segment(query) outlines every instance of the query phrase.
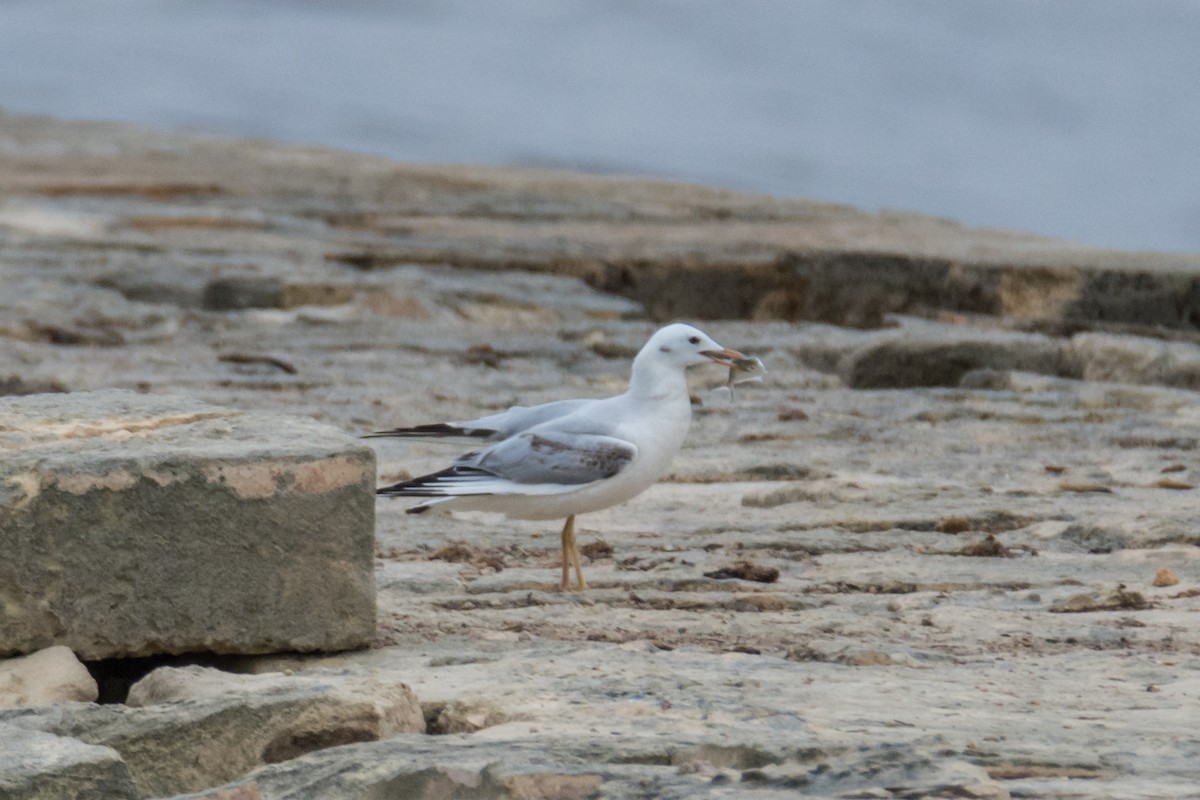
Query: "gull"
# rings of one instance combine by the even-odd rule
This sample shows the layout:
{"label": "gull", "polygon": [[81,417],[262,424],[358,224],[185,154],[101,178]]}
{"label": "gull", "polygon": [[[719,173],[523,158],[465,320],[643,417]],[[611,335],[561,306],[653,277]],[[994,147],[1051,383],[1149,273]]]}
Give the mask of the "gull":
{"label": "gull", "polygon": [[378,496],[425,498],[406,513],[458,510],[501,512],[514,519],[541,520],[566,518],[562,533],[562,591],[570,591],[570,564],[574,567],[580,591],[587,589],[575,540],[575,516],[620,504],[641,493],[658,480],[682,445],[693,416],[685,372],[691,366],[712,362],[733,368],[747,357],[738,351],[726,349],[695,327],[677,322],[655,332],[634,359],[627,391],[609,398],[563,400],[529,407],[515,406],[504,412],[466,421],[422,425],[377,432],[364,437],[466,439],[487,445],[456,458],[448,468],[378,489]]}

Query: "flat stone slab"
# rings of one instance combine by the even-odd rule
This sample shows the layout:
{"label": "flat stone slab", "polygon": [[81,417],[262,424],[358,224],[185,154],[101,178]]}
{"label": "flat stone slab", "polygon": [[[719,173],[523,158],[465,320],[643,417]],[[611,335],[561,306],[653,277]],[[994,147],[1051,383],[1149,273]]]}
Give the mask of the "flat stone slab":
{"label": "flat stone slab", "polygon": [[84,659],[202,651],[233,653],[339,650],[367,645],[374,637],[375,593],[373,577],[374,455],[338,429],[305,418],[240,412],[188,399],[113,390],[0,399],[0,553],[0,653],[12,655],[63,643]]}

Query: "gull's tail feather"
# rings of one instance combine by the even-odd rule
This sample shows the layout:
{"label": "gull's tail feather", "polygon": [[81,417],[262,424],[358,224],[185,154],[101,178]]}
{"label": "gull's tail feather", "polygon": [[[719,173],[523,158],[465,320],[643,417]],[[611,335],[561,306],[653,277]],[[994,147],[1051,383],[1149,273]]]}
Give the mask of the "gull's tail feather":
{"label": "gull's tail feather", "polygon": [[451,438],[479,440],[487,440],[497,435],[497,431],[485,428],[472,428],[446,423],[437,423],[375,432],[365,435],[360,438],[429,438],[438,439]]}
{"label": "gull's tail feather", "polygon": [[456,465],[446,469],[377,489],[376,495],[387,497],[434,498],[410,509],[410,513],[420,513],[428,506],[449,499],[492,495],[544,495],[557,494],[577,490],[580,486],[573,484],[545,483],[516,483],[487,470],[463,465]]}
{"label": "gull's tail feather", "polygon": [[455,498],[449,497],[441,497],[428,499],[416,505],[406,509],[404,513],[411,514],[421,514],[433,510],[435,505],[445,503]]}

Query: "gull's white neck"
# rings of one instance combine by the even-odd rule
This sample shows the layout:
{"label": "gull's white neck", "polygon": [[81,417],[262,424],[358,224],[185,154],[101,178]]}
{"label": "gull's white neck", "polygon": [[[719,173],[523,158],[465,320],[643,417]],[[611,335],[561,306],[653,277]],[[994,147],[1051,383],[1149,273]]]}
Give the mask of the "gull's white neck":
{"label": "gull's white neck", "polygon": [[665,361],[659,351],[644,349],[634,359],[628,393],[635,398],[662,401],[681,401],[688,402],[690,407],[688,388],[684,370],[676,365]]}

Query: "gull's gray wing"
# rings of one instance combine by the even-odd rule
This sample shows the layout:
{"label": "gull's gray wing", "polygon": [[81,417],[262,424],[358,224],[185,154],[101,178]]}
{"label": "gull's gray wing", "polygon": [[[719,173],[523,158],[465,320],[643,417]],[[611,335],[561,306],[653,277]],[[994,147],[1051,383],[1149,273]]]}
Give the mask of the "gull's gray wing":
{"label": "gull's gray wing", "polygon": [[628,466],[638,454],[638,448],[630,442],[610,436],[562,431],[526,431],[486,449],[461,456],[450,468],[380,489],[376,493],[389,496],[440,497],[487,495],[553,494],[572,491],[586,484],[612,477]]}
{"label": "gull's gray wing", "polygon": [[637,447],[631,443],[615,437],[594,434],[544,430],[523,432],[480,452],[466,455],[455,461],[455,465],[476,468],[518,484],[555,484],[580,485],[611,477],[627,466],[637,454]]}
{"label": "gull's gray wing", "polygon": [[491,442],[500,442],[537,425],[573,413],[594,400],[576,399],[551,402],[530,407],[515,406],[503,412],[471,420],[423,425],[376,432],[367,435],[362,438],[425,438],[469,440]]}

